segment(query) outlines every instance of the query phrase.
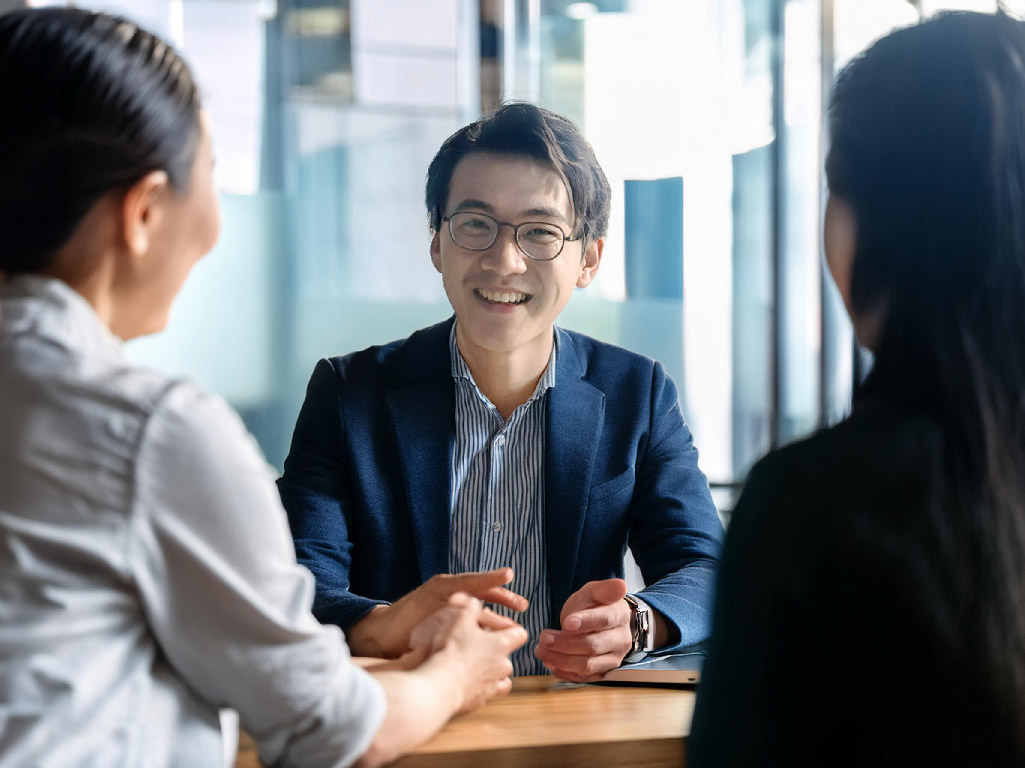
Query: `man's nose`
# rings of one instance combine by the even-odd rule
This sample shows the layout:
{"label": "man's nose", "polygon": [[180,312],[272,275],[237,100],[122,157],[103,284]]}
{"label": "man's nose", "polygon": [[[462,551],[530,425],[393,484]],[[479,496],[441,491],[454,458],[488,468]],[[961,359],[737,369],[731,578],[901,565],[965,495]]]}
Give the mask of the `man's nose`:
{"label": "man's nose", "polygon": [[499,232],[494,243],[484,253],[481,263],[482,268],[490,272],[503,275],[520,274],[526,271],[526,261],[528,257],[520,250],[515,238],[515,230],[510,226],[504,225],[499,228]]}

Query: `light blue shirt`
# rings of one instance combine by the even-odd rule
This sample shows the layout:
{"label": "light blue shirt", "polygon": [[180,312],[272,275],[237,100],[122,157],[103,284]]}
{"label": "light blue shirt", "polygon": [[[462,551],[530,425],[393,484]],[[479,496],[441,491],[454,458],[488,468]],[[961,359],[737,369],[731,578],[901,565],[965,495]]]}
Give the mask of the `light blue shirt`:
{"label": "light blue shirt", "polygon": [[348,766],[367,749],[385,714],[384,692],[372,677],[351,663],[340,629],[319,624],[312,615],[313,578],[298,564],[270,469],[234,411],[218,397],[134,365],[86,301],[61,281],[23,276],[0,283],[0,766],[129,766],[205,768],[233,763],[233,734],[221,731],[219,709],[234,707],[268,765]]}
{"label": "light blue shirt", "polygon": [[455,440],[452,470],[450,573],[482,571],[511,566],[516,576],[508,588],[529,600],[528,610],[522,614],[494,605],[496,612],[511,617],[526,627],[531,640],[511,656],[515,675],[546,675],[547,670],[533,654],[540,632],[547,627],[551,610],[545,539],[544,460],[545,417],[545,394],[555,383],[556,341],[546,368],[530,398],[514,411],[507,422],[477,386],[459,351],[454,323],[450,337],[451,369],[455,384]]}

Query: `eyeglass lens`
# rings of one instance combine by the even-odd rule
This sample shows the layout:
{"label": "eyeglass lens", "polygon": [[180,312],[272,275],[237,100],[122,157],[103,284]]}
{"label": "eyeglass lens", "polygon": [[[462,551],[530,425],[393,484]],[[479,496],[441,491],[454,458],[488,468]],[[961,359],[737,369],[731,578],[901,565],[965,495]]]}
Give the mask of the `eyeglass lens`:
{"label": "eyeglass lens", "polygon": [[[453,240],[462,247],[473,250],[483,250],[489,248],[497,239],[500,226],[496,220],[486,215],[472,212],[459,212],[450,217],[450,230]],[[517,243],[522,251],[530,257],[539,260],[549,260],[555,258],[560,252],[563,246],[564,235],[561,229],[554,225],[542,222],[525,222],[515,226]]]}

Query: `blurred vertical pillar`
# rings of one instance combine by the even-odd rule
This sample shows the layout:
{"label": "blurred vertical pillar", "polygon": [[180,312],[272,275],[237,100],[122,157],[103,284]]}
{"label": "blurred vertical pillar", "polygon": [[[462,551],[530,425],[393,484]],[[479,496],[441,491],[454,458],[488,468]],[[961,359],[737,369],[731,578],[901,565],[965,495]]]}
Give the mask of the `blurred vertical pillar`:
{"label": "blurred vertical pillar", "polygon": [[541,0],[479,0],[481,79],[481,109],[483,113],[491,112],[502,100],[523,100],[536,102],[540,95],[540,66],[541,62],[540,43]]}
{"label": "blurred vertical pillar", "polygon": [[676,381],[680,391],[681,402],[685,401],[683,326],[683,179],[678,177],[650,180],[627,180],[624,184],[624,230],[625,282],[628,305],[623,315],[622,342],[627,348],[642,352],[652,345],[648,339],[653,329],[671,343],[658,344],[663,351],[660,360]]}

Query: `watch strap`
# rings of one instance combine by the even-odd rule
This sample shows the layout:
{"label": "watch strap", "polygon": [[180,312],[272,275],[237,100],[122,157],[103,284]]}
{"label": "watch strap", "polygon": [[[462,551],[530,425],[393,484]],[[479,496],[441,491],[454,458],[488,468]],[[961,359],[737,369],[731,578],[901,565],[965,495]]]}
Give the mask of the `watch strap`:
{"label": "watch strap", "polygon": [[654,647],[654,633],[652,623],[652,610],[647,603],[635,595],[629,594],[624,598],[631,608],[632,614],[631,626],[633,643],[629,655],[623,660],[629,664],[642,660]]}

